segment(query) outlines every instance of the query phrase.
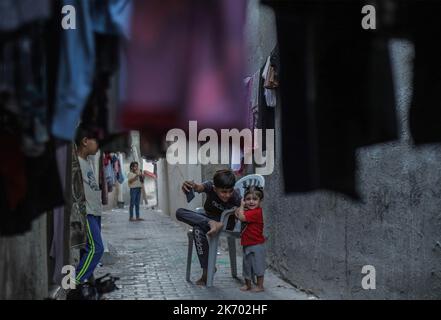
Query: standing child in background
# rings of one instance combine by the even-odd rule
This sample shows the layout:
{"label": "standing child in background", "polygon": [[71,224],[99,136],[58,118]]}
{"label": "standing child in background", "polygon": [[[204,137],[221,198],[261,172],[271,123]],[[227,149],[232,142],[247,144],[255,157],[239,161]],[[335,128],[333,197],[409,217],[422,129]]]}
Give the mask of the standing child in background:
{"label": "standing child in background", "polygon": [[[130,214],[129,221],[140,221],[145,220],[140,217],[139,208],[140,204],[141,194],[141,189],[143,185],[143,177],[142,173],[138,169],[138,162],[131,162],[130,167],[130,171],[128,174],[128,183],[130,190],[130,205],[129,210]],[[136,220],[133,217],[133,213],[135,207]]]}
{"label": "standing child in background", "polygon": [[[241,206],[235,212],[236,217],[246,225],[241,234],[241,244],[243,247],[243,276],[245,279],[245,285],[239,289],[245,291],[250,290],[254,292],[260,292],[264,291],[263,283],[264,279],[264,273],[266,265],[265,260],[265,250],[264,245],[265,239],[263,235],[263,229],[264,225],[261,204],[264,195],[261,187],[251,186],[245,190],[244,197],[241,202]],[[255,275],[257,278],[257,286],[252,289],[251,282]]]}

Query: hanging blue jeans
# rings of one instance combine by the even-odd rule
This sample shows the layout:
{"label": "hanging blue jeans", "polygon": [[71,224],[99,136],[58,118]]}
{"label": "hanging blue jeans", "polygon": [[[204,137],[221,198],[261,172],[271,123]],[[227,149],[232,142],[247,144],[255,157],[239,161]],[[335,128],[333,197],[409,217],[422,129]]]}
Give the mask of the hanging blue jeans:
{"label": "hanging blue jeans", "polygon": [[130,218],[133,218],[133,207],[135,207],[136,214],[136,218],[139,218],[139,209],[141,193],[141,188],[139,187],[137,188],[130,188],[130,205],[129,210],[130,214]]}

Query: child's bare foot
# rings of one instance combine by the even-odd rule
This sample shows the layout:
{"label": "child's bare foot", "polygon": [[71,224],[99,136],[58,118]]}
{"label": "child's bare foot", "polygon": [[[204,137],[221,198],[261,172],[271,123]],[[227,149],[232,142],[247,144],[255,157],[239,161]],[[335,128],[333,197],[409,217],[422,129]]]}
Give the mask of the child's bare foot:
{"label": "child's bare foot", "polygon": [[210,227],[210,229],[207,233],[207,236],[211,236],[216,234],[222,229],[223,225],[223,223],[212,220],[211,219],[208,223]]}
{"label": "child's bare foot", "polygon": [[247,285],[245,285],[239,288],[241,289],[239,290],[243,291],[247,291],[251,290],[251,287]]}
{"label": "child's bare foot", "polygon": [[207,281],[206,278],[202,277],[200,279],[196,281],[196,285],[198,285],[205,286]]}
{"label": "child's bare foot", "polygon": [[264,288],[262,287],[255,287],[250,290],[253,292],[263,292],[264,290]]}

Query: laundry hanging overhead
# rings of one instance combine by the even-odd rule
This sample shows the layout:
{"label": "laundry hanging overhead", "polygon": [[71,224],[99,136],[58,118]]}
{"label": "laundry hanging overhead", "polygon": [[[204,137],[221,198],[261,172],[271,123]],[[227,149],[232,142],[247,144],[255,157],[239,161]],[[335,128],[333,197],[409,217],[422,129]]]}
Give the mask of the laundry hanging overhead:
{"label": "laundry hanging overhead", "polygon": [[[60,54],[58,72],[58,80],[55,111],[52,126],[52,132],[55,137],[71,141],[74,136],[76,128],[81,118],[82,113],[88,102],[91,116],[86,118],[95,117],[94,121],[99,123],[101,130],[106,121],[107,113],[102,113],[105,107],[99,105],[99,99],[103,99],[103,91],[109,87],[109,73],[116,71],[115,61],[118,50],[117,36],[124,34],[129,17],[127,12],[130,11],[130,1],[124,0],[103,1],[99,0],[61,0],[62,5],[70,5],[76,8],[76,29],[62,30],[60,36]],[[100,107],[100,112],[95,110]]]}
{"label": "laundry hanging overhead", "polygon": [[198,128],[244,128],[246,124],[246,107],[244,103],[242,85],[244,63],[243,48],[243,30],[246,1],[227,0],[215,1],[192,1],[158,0],[148,1],[134,0],[133,10],[131,38],[127,46],[127,87],[121,115],[125,126],[131,128],[149,128],[149,130],[163,133],[172,128],[188,128],[188,120],[198,120]]}
{"label": "laundry hanging overhead", "polygon": [[441,128],[440,124],[441,114],[441,101],[440,97],[441,87],[441,70],[439,59],[441,52],[441,43],[437,40],[441,38],[441,20],[438,18],[441,11],[441,3],[433,1],[409,1],[401,5],[402,9],[401,12],[404,16],[409,18],[406,22],[410,31],[409,35],[409,39],[413,41],[415,53],[413,71],[413,93],[409,117],[410,131],[415,144],[436,143],[441,142]]}
{"label": "laundry hanging overhead", "polygon": [[52,15],[51,0],[2,0],[0,3],[0,32],[14,32],[26,27],[36,22],[36,21],[47,20]]}
{"label": "laundry hanging overhead", "polygon": [[285,192],[303,192],[321,189],[326,189],[340,192],[354,198],[358,198],[355,177],[356,168],[355,153],[356,148],[394,140],[398,137],[395,113],[395,101],[387,40],[374,32],[365,30],[360,27],[360,11],[365,1],[294,1],[264,0],[263,3],[271,6],[275,10],[280,57],[280,80],[283,164]]}
{"label": "laundry hanging overhead", "polygon": [[50,115],[49,83],[46,35],[49,31],[53,18],[52,1],[9,1],[0,2],[0,144],[5,152],[0,171],[0,210],[1,216],[0,235],[9,236],[25,233],[31,229],[32,222],[46,212],[64,204],[64,198],[55,156],[55,145],[50,139],[49,125]]}

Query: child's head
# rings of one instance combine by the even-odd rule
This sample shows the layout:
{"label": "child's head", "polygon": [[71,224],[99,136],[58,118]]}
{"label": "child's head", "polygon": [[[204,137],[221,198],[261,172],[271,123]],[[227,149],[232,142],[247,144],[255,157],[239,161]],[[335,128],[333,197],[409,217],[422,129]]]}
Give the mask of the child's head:
{"label": "child's head", "polygon": [[236,179],[234,174],[231,170],[227,169],[218,170],[213,177],[214,189],[215,192],[222,202],[227,202],[231,198],[234,192],[234,186],[236,182]]}
{"label": "child's head", "polygon": [[98,136],[96,130],[90,127],[85,126],[80,124],[76,131],[75,142],[78,149],[82,153],[87,156],[96,154],[98,150],[98,142],[97,140]]}
{"label": "child's head", "polygon": [[138,170],[138,162],[134,161],[135,162],[131,162],[130,165],[130,171],[135,172]]}
{"label": "child's head", "polygon": [[253,209],[257,208],[261,206],[261,201],[263,200],[264,196],[263,189],[260,187],[254,186],[252,186],[245,189],[244,196],[244,200],[245,204],[248,209]]}

